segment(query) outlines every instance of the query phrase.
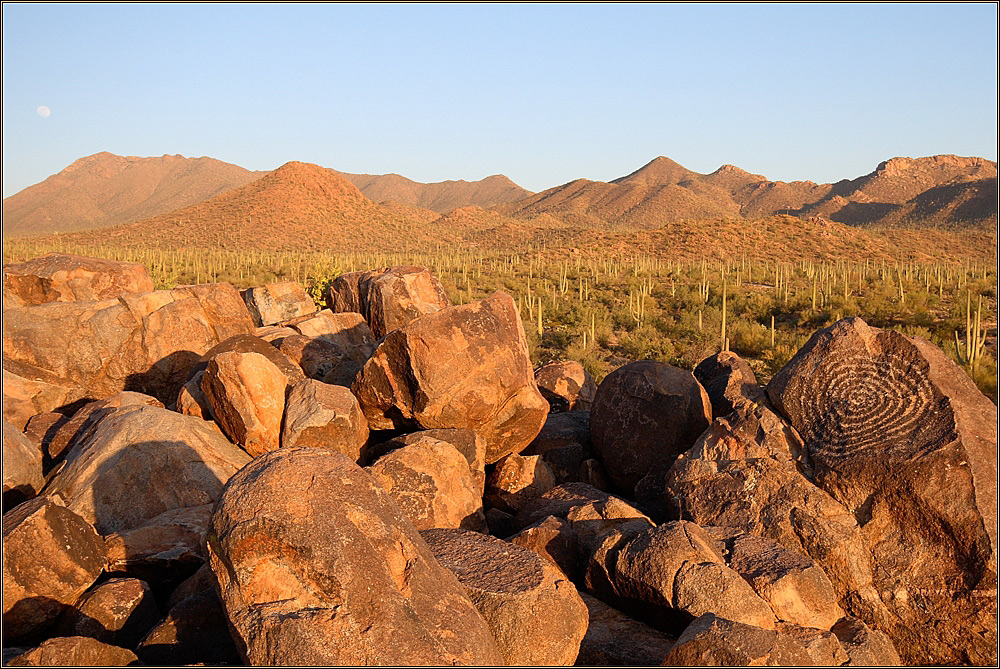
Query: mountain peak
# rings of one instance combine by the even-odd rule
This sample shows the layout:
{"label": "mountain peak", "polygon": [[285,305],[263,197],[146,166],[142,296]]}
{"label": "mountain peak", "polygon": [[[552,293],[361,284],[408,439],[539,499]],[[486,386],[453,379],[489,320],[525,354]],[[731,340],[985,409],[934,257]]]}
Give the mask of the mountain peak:
{"label": "mountain peak", "polygon": [[611,182],[618,184],[629,182],[665,183],[676,183],[695,174],[674,161],[664,156],[659,156],[634,172]]}

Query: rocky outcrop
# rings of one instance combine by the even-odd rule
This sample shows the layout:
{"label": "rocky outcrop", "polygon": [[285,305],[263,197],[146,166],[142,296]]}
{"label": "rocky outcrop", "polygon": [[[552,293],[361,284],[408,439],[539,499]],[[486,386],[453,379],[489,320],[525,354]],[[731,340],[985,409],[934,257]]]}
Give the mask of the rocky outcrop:
{"label": "rocky outcrop", "polygon": [[255,664],[339,665],[380,664],[406,665],[453,664],[495,665],[503,662],[486,624],[454,576],[437,562],[427,545],[389,496],[366,472],[341,454],[311,449],[282,449],[260,456],[230,479],[216,509],[207,545],[226,613],[245,661]]}
{"label": "rocky outcrop", "polygon": [[486,442],[486,462],[493,463],[509,453],[519,452],[537,435],[548,412],[548,404],[537,390],[528,356],[524,332],[516,306],[511,297],[501,292],[486,299],[444,309],[418,318],[385,337],[352,386],[372,429],[466,427],[475,430]]}
{"label": "rocky outcrop", "polygon": [[[63,253],[51,253],[20,263],[3,266],[5,306],[33,306],[55,301],[64,302],[83,302],[115,299],[126,293],[143,293],[152,291],[154,286],[145,267],[137,263],[99,259]],[[14,304],[7,304],[10,297]]]}
{"label": "rocky outcrop", "polygon": [[331,285],[327,300],[328,305],[334,311],[351,311],[362,313],[377,339],[421,316],[438,311],[452,305],[439,281],[425,267],[407,266],[398,266],[375,271],[359,272],[338,277]]}
{"label": "rocky outcrop", "polygon": [[[172,509],[199,506],[217,501],[225,481],[250,460],[249,456],[199,419],[151,406],[115,408],[99,420],[88,436],[75,444],[58,472],[50,480],[45,492],[64,500],[66,507],[82,517],[104,535],[128,530]],[[156,485],[136,485],[136,481],[151,481]]]}
{"label": "rocky outcrop", "polygon": [[591,443],[613,483],[627,495],[631,495],[637,482],[653,468],[667,469],[681,452],[688,449],[712,421],[711,406],[707,394],[691,373],[666,364],[647,360],[628,364],[609,374],[599,386],[591,409],[590,426]]}
{"label": "rocky outcrop", "polygon": [[455,574],[489,625],[505,663],[512,666],[567,666],[575,663],[588,623],[587,609],[573,585],[558,568],[541,559],[535,552],[486,535],[460,530],[424,530],[422,534],[439,562]]}
{"label": "rocky outcrop", "polygon": [[26,501],[3,515],[3,633],[7,644],[36,635],[54,622],[66,607],[72,606],[100,575],[105,565],[105,544],[88,522],[75,513],[43,496]]}

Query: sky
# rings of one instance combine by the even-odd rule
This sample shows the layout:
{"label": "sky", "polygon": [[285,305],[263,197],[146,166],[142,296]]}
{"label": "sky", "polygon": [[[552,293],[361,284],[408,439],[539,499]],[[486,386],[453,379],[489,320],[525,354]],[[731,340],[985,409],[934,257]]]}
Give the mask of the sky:
{"label": "sky", "polygon": [[828,182],[865,175],[887,158],[948,153],[997,159],[997,4],[584,4],[532,5],[166,4],[106,5],[4,3],[3,8],[3,197],[9,196],[90,154],[208,156],[255,170],[268,170],[294,159],[354,173],[396,173],[423,182],[505,175],[529,190],[540,191],[581,177],[606,181],[628,174],[661,154],[701,174],[728,163],[775,180]]}

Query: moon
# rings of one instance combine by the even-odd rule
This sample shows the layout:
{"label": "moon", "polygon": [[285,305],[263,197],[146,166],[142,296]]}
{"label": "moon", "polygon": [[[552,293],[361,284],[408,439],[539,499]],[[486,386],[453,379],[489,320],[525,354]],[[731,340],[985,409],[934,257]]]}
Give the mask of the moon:
{"label": "moon", "polygon": [[42,117],[46,118],[50,116],[51,112],[50,108],[44,105],[37,107],[37,114]]}

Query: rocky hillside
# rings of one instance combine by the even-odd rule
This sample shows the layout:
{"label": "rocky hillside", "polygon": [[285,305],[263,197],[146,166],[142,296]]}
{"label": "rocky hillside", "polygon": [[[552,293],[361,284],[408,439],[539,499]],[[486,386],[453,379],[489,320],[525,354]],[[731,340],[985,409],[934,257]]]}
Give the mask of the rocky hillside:
{"label": "rocky hillside", "polygon": [[804,218],[820,216],[830,220],[851,225],[890,223],[978,223],[996,215],[996,163],[980,158],[944,155],[914,159],[897,157],[880,164],[871,174],[833,184],[772,181],[728,164],[706,175],[690,171],[662,155],[630,175],[606,183],[580,179],[509,204],[496,206],[497,211],[519,218],[548,214],[574,224],[592,226],[622,225],[652,228],[679,221],[720,216],[762,217],[777,214],[789,214]]}
{"label": "rocky hillside", "polygon": [[941,350],[924,340],[848,318],[816,332],[763,388],[746,362],[727,350],[706,358],[692,372],[652,360],[626,361],[596,385],[579,362],[563,360],[533,370],[517,303],[504,292],[456,306],[426,267],[401,266],[344,273],[328,284],[322,311],[294,281],[238,290],[225,282],[154,291],[142,265],[55,254],[6,267],[3,291],[3,661],[10,666],[240,665],[267,666],[799,666],[996,665],[997,409]]}
{"label": "rocky hillside", "polygon": [[533,194],[525,190],[503,175],[493,175],[478,181],[453,180],[431,183],[419,183],[396,174],[379,175],[353,174],[341,172],[342,176],[355,185],[367,197],[377,203],[390,201],[421,208],[444,214],[463,206],[491,207],[495,205],[520,200]]}
{"label": "rocky hillside", "polygon": [[11,236],[63,232],[111,226],[167,213],[216,196],[260,178],[263,174],[207,157],[188,158],[178,155],[165,155],[161,157],[125,157],[103,152],[79,159],[60,172],[39,183],[5,199],[3,203],[4,236]]}

